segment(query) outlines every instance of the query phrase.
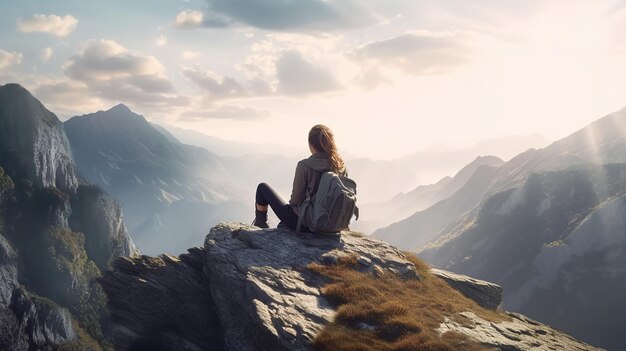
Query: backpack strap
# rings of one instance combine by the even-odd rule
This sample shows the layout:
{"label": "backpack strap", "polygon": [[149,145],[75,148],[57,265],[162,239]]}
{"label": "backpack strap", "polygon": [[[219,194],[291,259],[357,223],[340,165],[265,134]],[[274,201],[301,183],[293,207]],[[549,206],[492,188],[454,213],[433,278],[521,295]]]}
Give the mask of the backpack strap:
{"label": "backpack strap", "polygon": [[[301,209],[300,208],[300,213],[298,217],[296,232],[299,234],[301,233],[301,228],[304,215],[304,211]],[[307,205],[308,207],[308,202]],[[304,205],[304,202],[303,203]]]}
{"label": "backpack strap", "polygon": [[301,227],[306,210],[306,208],[310,206],[311,202],[311,195],[307,185],[305,185],[306,189],[306,197],[305,199],[300,205],[298,217],[297,226],[296,231],[298,234],[301,233]]}

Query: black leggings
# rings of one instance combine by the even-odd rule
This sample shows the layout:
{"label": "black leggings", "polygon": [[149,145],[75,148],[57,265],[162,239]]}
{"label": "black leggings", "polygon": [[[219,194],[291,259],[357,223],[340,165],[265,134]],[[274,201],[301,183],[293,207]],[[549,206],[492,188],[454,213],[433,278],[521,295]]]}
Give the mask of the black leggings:
{"label": "black leggings", "polygon": [[[295,230],[298,222],[298,215],[293,210],[290,204],[286,203],[274,189],[266,183],[261,183],[257,186],[256,195],[256,204],[263,206],[269,205],[280,220],[291,229]],[[301,227],[301,231],[309,231],[303,224]]]}

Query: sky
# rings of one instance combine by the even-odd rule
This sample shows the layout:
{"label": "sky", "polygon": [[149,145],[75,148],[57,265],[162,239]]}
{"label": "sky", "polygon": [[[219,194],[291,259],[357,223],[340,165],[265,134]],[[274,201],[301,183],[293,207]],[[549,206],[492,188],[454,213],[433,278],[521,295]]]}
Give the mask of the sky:
{"label": "sky", "polygon": [[189,129],[230,140],[278,144],[307,152],[306,135],[313,124],[324,123],[333,129],[340,152],[380,159],[394,158],[437,145],[453,149],[467,147],[482,141],[514,135],[540,135],[550,140],[559,139],[601,117],[626,106],[626,1],[532,0],[523,1],[481,0],[223,0],[43,1],[26,0],[0,3],[0,83],[16,82],[26,87],[61,119],[105,109],[122,102],[152,122]]}

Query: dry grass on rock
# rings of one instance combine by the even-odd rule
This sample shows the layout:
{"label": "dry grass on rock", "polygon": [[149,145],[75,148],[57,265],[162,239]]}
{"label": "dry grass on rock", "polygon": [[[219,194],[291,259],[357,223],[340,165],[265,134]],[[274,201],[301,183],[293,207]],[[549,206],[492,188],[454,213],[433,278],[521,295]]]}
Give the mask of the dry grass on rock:
{"label": "dry grass on rock", "polygon": [[428,265],[411,254],[407,254],[407,259],[414,263],[422,280],[402,279],[391,273],[384,273],[380,278],[357,270],[357,258],[352,256],[343,258],[335,265],[310,264],[309,268],[329,278],[329,283],[322,288],[322,294],[337,306],[337,313],[334,321],[323,329],[314,340],[315,349],[326,351],[337,351],[342,350],[367,351],[470,350],[485,350],[482,346],[457,333],[447,332],[442,335],[436,330],[444,320],[444,316],[452,317],[456,321],[462,324],[462,319],[458,314],[464,311],[472,311],[481,317],[493,321],[501,321],[509,318],[501,314],[484,309],[449,286],[442,280],[430,274]]}

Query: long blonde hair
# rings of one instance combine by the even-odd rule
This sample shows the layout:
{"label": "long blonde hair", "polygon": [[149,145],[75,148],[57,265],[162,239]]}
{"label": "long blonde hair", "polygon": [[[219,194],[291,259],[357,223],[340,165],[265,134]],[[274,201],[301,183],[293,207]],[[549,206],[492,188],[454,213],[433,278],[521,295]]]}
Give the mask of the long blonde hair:
{"label": "long blonde hair", "polygon": [[312,127],[309,133],[308,142],[318,151],[326,152],[329,156],[329,158],[331,169],[337,173],[342,173],[345,169],[345,164],[337,149],[333,134],[330,128],[321,124],[319,124]]}

